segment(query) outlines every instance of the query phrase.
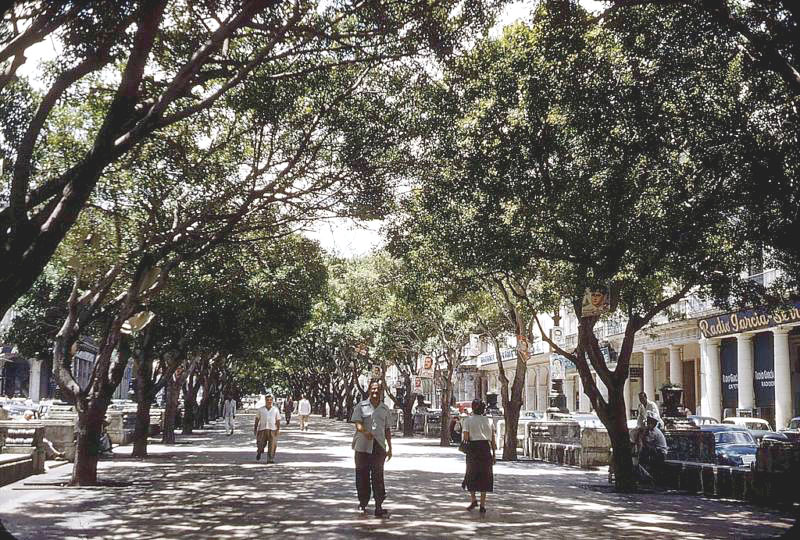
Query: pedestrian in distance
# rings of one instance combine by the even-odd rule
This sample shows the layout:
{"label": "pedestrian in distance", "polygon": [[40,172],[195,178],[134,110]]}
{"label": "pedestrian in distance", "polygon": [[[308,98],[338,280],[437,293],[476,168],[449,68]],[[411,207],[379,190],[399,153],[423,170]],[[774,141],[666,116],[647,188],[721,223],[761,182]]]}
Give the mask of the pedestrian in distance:
{"label": "pedestrian in distance", "polygon": [[466,510],[473,510],[478,504],[475,493],[480,492],[480,513],[486,513],[486,494],[493,491],[493,466],[496,461],[496,454],[495,431],[491,418],[484,416],[486,406],[481,400],[475,399],[472,403],[472,415],[462,420],[462,436],[467,446],[466,459],[466,471],[461,487],[470,493],[470,504]]}
{"label": "pedestrian in distance", "polygon": [[298,405],[298,412],[300,419],[300,427],[301,431],[308,431],[309,418],[311,413],[311,405],[308,399],[306,399],[305,395],[301,395],[301,399]]}
{"label": "pedestrian in distance", "polygon": [[286,420],[286,424],[289,425],[290,423],[291,417],[294,410],[294,403],[290,395],[284,403],[284,412]]}
{"label": "pedestrian in distance", "polygon": [[265,405],[259,408],[256,413],[254,428],[254,432],[257,440],[257,449],[256,460],[260,460],[265,448],[267,449],[267,463],[274,463],[275,456],[280,428],[280,413],[277,407],[273,406],[273,396],[267,395],[265,399]]}
{"label": "pedestrian in distance", "polygon": [[234,433],[235,424],[236,400],[229,395],[228,394],[223,404],[223,417],[224,425],[228,435],[229,436]]}
{"label": "pedestrian in distance", "polygon": [[356,429],[353,440],[352,446],[355,451],[355,478],[360,511],[365,513],[371,496],[374,495],[376,517],[388,517],[389,512],[382,507],[386,494],[384,479],[384,465],[392,456],[391,434],[389,420],[391,412],[383,401],[383,388],[380,380],[371,380],[368,389],[368,398],[355,406],[351,419]]}

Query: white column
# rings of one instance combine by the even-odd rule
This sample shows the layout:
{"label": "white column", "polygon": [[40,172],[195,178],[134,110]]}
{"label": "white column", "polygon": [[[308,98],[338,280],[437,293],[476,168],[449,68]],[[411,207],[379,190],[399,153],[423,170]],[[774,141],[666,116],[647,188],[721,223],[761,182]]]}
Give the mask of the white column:
{"label": "white column", "polygon": [[42,360],[34,358],[28,359],[30,365],[29,378],[29,390],[28,395],[30,400],[37,403],[41,398],[40,394],[41,382],[41,372]]}
{"label": "white column", "polygon": [[772,330],[774,335],[774,371],[775,393],[775,430],[787,427],[788,423],[792,416],[791,373],[789,353],[789,342],[788,337],[789,329],[784,327],[777,327]]}
{"label": "white column", "polygon": [[682,354],[682,346],[676,345],[670,345],[669,350],[669,379],[672,384],[683,386],[683,377]]}
{"label": "white column", "polygon": [[567,399],[567,407],[569,411],[573,411],[575,407],[574,398],[574,379],[571,377],[565,377],[564,384],[564,393]]}
{"label": "white column", "polygon": [[743,409],[751,409],[755,406],[754,383],[754,365],[752,335],[743,333],[737,335],[737,361],[738,383],[738,408]]}
{"label": "white column", "polygon": [[700,339],[701,361],[701,415],[709,416],[721,421],[722,408],[721,389],[721,372],[719,354],[720,339]]}
{"label": "white column", "polygon": [[646,393],[649,400],[655,400],[655,379],[654,350],[643,350],[643,391]]}
{"label": "white column", "polygon": [[579,386],[580,390],[579,399],[579,412],[586,413],[590,412],[591,406],[589,398],[587,394],[585,393],[583,384],[582,379],[579,378]]}
{"label": "white column", "polygon": [[631,394],[630,396],[631,388],[630,377],[628,376],[625,380],[623,392],[624,402],[625,402],[626,418],[630,420],[631,410]]}

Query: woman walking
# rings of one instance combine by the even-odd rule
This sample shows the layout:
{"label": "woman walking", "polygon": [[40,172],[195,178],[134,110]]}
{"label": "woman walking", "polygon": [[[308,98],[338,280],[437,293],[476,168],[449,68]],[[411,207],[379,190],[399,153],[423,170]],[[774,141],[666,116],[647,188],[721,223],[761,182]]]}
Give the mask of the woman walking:
{"label": "woman walking", "polygon": [[478,505],[475,492],[480,492],[480,513],[486,513],[485,503],[487,492],[493,492],[493,465],[496,460],[495,453],[496,449],[494,428],[491,418],[484,416],[486,406],[481,400],[475,399],[472,403],[472,415],[462,421],[462,435],[467,446],[466,459],[466,473],[461,487],[470,492],[471,503],[466,510],[472,510]]}

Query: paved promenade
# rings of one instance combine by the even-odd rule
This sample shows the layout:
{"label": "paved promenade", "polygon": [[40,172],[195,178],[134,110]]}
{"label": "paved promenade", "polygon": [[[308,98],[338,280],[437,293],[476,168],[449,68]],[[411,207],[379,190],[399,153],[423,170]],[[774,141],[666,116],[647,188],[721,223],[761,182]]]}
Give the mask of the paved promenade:
{"label": "paved promenade", "polygon": [[314,417],[311,432],[300,433],[295,422],[282,432],[275,466],[256,461],[251,424],[228,438],[220,425],[182,438],[173,446],[151,445],[151,457],[143,461],[126,457],[131,447],[121,447],[114,460],[101,462],[99,476],[109,485],[89,488],[60,487],[71,473],[71,464],[0,489],[0,521],[16,539],[251,539],[274,535],[285,540],[298,537],[329,538],[533,538],[573,539],[636,538],[746,539],[774,537],[791,524],[789,516],[749,505],[676,494],[617,495],[608,492],[605,474],[538,463],[499,463],[495,468],[495,494],[489,496],[487,515],[466,511],[467,498],[460,488],[464,457],[454,448],[441,448],[431,439],[395,439],[394,457],[386,467],[388,521],[357,513],[350,425]]}

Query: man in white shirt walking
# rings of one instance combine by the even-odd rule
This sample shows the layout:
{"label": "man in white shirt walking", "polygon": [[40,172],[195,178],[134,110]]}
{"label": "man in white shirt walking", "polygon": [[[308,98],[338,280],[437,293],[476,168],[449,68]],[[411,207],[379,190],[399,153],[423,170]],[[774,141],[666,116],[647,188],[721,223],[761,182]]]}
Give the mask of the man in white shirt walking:
{"label": "man in white shirt walking", "polygon": [[224,402],[223,407],[223,419],[226,430],[229,436],[234,433],[235,421],[234,423],[236,408],[236,401],[231,396],[227,396]]}
{"label": "man in white shirt walking", "polygon": [[259,408],[256,413],[254,431],[257,441],[257,449],[256,460],[260,460],[266,446],[268,455],[267,463],[274,463],[274,459],[277,446],[277,440],[280,429],[280,413],[277,407],[273,406],[273,396],[267,395],[265,399],[265,405]]}
{"label": "man in white shirt walking", "polygon": [[388,517],[388,511],[382,508],[386,495],[384,479],[384,463],[392,457],[391,431],[389,425],[390,410],[383,401],[383,388],[381,380],[371,380],[369,386],[369,397],[355,406],[351,419],[356,429],[352,444],[355,454],[355,471],[357,492],[360,511],[365,512],[371,496],[375,496],[375,517]]}
{"label": "man in white shirt walking", "polygon": [[302,395],[299,403],[298,404],[298,414],[300,418],[300,425],[301,431],[305,431],[309,429],[308,428],[309,417],[311,413],[311,405],[308,399],[306,399],[305,395]]}

